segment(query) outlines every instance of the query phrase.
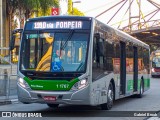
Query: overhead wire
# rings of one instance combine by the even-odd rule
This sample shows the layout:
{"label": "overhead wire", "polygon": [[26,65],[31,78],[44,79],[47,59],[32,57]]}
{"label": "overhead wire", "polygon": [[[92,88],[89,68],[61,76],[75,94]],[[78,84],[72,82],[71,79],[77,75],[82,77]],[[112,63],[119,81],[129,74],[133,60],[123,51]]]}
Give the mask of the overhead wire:
{"label": "overhead wire", "polygon": [[113,2],[113,1],[99,6],[91,9],[84,12],[85,13],[91,12],[102,8],[105,7],[107,6],[105,5],[110,5],[116,2],[115,0],[114,0],[115,2]]}

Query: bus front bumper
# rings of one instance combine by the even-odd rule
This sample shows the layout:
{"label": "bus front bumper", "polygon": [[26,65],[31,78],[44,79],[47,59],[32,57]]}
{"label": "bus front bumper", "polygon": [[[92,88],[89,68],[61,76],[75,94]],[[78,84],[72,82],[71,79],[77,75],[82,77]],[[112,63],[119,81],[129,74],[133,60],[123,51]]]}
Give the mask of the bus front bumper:
{"label": "bus front bumper", "polygon": [[[89,86],[87,86],[79,90],[73,91],[43,91],[27,89],[23,88],[21,85],[17,84],[18,90],[18,98],[20,102],[25,103],[36,103],[53,104],[66,104],[83,105],[90,105],[89,92]],[[49,100],[43,99],[46,97],[54,97],[57,99],[53,100]]]}
{"label": "bus front bumper", "polygon": [[154,76],[160,76],[160,72],[151,72],[151,75]]}

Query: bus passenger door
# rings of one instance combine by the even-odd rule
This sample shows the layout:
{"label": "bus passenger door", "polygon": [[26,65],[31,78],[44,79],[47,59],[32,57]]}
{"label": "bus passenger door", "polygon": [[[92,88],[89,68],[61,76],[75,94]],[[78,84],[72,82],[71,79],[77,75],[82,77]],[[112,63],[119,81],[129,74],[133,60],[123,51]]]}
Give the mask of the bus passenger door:
{"label": "bus passenger door", "polygon": [[133,47],[134,51],[134,69],[133,67],[134,71],[134,79],[133,84],[134,82],[133,86],[134,92],[136,92],[138,88],[138,54],[137,47]]}
{"label": "bus passenger door", "polygon": [[134,52],[135,52],[134,49],[133,44],[131,42],[127,42],[126,49],[126,95],[131,95],[133,93],[134,89],[134,76],[135,78],[134,74],[135,76],[134,71],[134,66],[135,68],[134,62],[135,60],[134,57],[135,59],[134,55],[135,57]]}
{"label": "bus passenger door", "polygon": [[126,43],[122,42],[120,44],[121,51],[120,60],[120,93],[121,95],[125,95],[126,91]]}

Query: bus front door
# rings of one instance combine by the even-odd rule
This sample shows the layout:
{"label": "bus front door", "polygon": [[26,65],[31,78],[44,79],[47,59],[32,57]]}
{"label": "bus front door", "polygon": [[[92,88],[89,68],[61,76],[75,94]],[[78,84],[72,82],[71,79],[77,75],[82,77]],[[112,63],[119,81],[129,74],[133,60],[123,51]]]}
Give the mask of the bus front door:
{"label": "bus front door", "polygon": [[126,91],[126,43],[122,42],[120,44],[121,48],[120,63],[120,93],[121,95],[125,95]]}

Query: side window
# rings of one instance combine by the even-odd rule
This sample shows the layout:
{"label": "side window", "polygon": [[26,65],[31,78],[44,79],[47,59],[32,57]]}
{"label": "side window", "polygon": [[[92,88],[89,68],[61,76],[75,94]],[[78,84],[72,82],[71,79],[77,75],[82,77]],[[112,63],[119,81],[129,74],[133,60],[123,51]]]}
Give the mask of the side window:
{"label": "side window", "polygon": [[120,74],[120,60],[121,52],[120,54],[121,48],[120,47],[120,43],[118,42],[119,43],[115,43],[114,46],[114,51],[115,53],[113,59],[112,57],[113,64],[113,68],[114,74]]}
{"label": "side window", "polygon": [[100,74],[101,76],[104,72],[104,39],[99,39],[95,37],[94,36],[93,47],[93,54],[92,69],[92,75],[93,81],[100,78],[101,77]]}
{"label": "side window", "polygon": [[[32,69],[36,67],[37,65],[37,55],[38,57],[36,49],[37,47],[37,43],[38,45],[37,40],[38,42],[37,34],[26,34],[25,33],[24,37],[26,40],[27,41],[22,41],[26,43],[21,45],[24,45],[22,46],[24,49],[24,51],[22,51],[22,57],[20,59],[22,60],[23,64],[23,70],[24,68],[27,69]],[[28,56],[27,58],[23,56]],[[25,53],[27,54],[24,54]]]}
{"label": "side window", "polygon": [[112,60],[114,56],[114,44],[110,42],[109,43],[106,39],[104,46],[105,44],[105,48],[104,61],[104,66],[105,68],[104,69],[108,71],[113,71],[113,60]]}
{"label": "side window", "polygon": [[149,50],[145,48],[143,48],[143,56],[144,68],[144,72],[148,74],[149,74]]}
{"label": "side window", "polygon": [[141,73],[143,69],[144,63],[143,62],[143,58],[142,57],[143,51],[141,47],[138,47],[138,72]]}
{"label": "side window", "polygon": [[127,43],[126,50],[126,73],[129,74],[133,74],[133,63],[134,65],[133,61],[133,56],[134,58],[133,54],[134,56],[133,52],[134,54],[133,46],[129,43],[128,45]]}
{"label": "side window", "polygon": [[114,54],[114,46],[111,41],[110,43],[107,39],[105,40],[102,38],[96,38],[95,36],[93,44],[93,58],[92,71],[93,69],[92,73],[93,81],[99,79],[108,73],[112,71],[113,71],[113,61],[112,61]]}

